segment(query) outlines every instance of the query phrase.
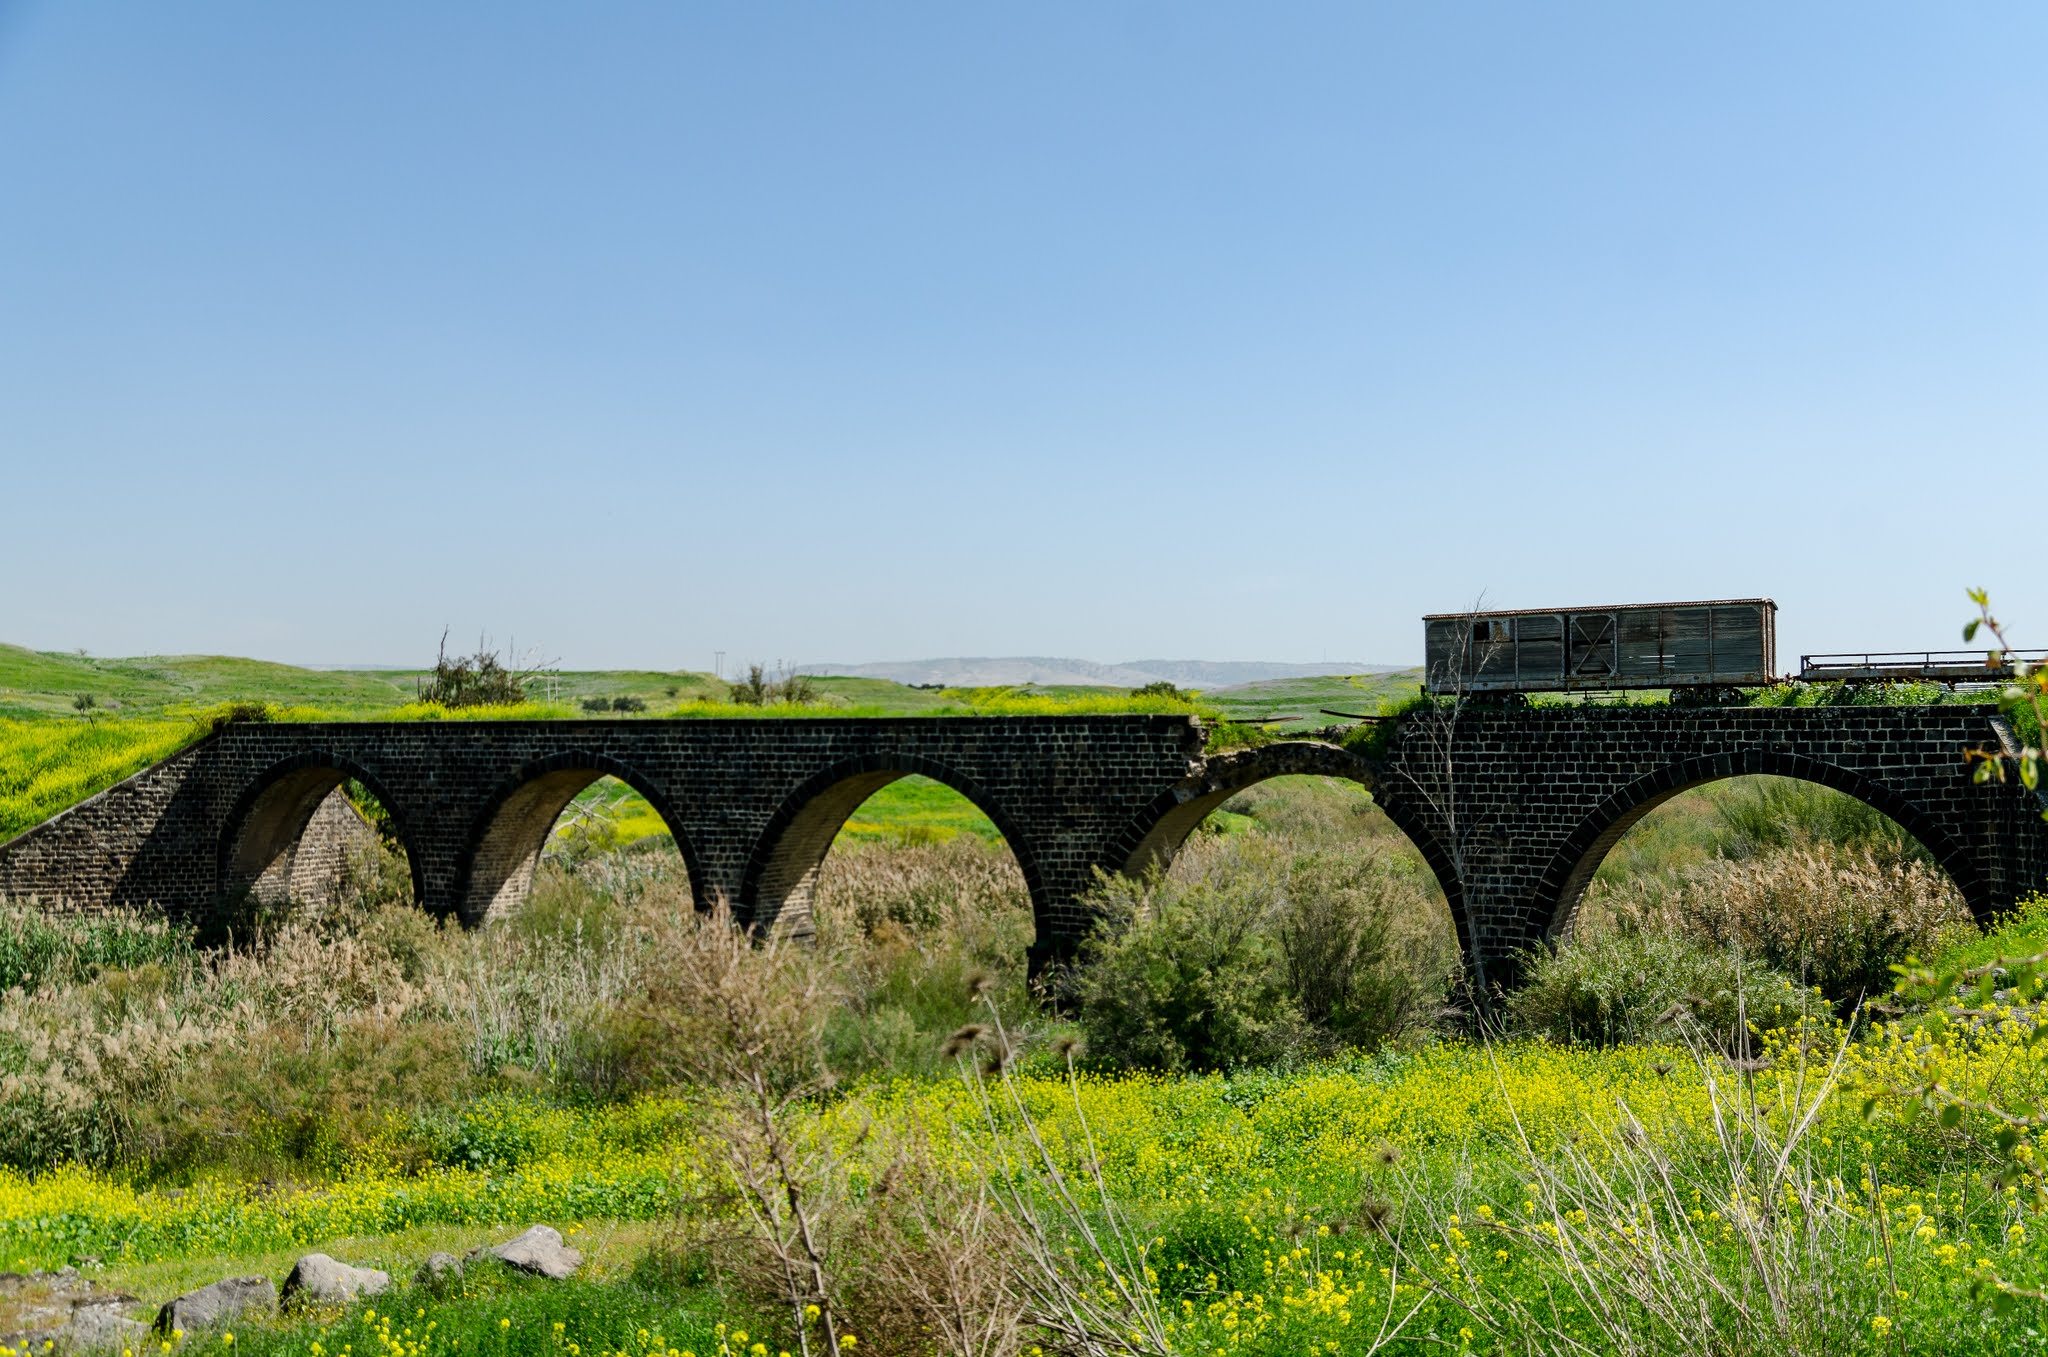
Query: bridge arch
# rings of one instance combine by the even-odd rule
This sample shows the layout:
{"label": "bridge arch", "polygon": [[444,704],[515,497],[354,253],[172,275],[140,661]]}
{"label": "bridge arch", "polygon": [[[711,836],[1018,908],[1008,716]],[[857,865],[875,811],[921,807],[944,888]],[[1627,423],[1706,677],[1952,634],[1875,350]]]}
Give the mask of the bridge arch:
{"label": "bridge arch", "polygon": [[[401,806],[378,776],[356,761],[331,750],[312,749],[288,757],[266,768],[243,789],[225,818],[217,852],[217,884],[222,898],[251,895],[269,904],[291,899],[322,899],[331,891],[340,864],[333,852],[305,853],[307,832],[317,816],[362,817],[340,792],[341,784],[354,779],[376,797],[390,817],[394,834],[407,856],[415,902],[424,898],[423,865]],[[348,832],[345,819],[336,829]]]}
{"label": "bridge arch", "polygon": [[945,785],[972,804],[993,822],[1013,855],[1024,878],[1032,906],[1037,947],[1044,945],[1060,902],[1049,899],[1031,841],[997,800],[969,777],[940,762],[914,754],[872,754],[842,760],[812,776],[785,797],[764,828],[740,881],[740,913],[755,930],[777,929],[804,936],[811,928],[811,906],[820,869],[842,826],[861,805],[882,788],[906,776],[919,775]]}
{"label": "bridge arch", "polygon": [[649,802],[671,834],[681,855],[697,909],[709,909],[711,901],[697,856],[662,788],[628,765],[612,757],[583,749],[568,749],[525,764],[491,793],[472,826],[462,855],[455,913],[464,926],[475,927],[513,912],[525,901],[549,834],[570,802],[589,785],[608,775],[632,788]]}
{"label": "bridge arch", "polygon": [[1337,745],[1316,741],[1284,741],[1207,757],[1199,781],[1178,785],[1153,799],[1112,842],[1108,860],[1116,872],[1134,877],[1156,868],[1163,872],[1198,825],[1235,795],[1259,783],[1281,776],[1315,775],[1351,780],[1373,795],[1374,803],[1424,857],[1446,899],[1462,954],[1469,960],[1473,954],[1461,883],[1452,860],[1418,814],[1398,797],[1384,796],[1370,761]]}
{"label": "bridge arch", "polygon": [[1584,895],[1605,856],[1644,816],[1686,790],[1736,777],[1759,775],[1785,777],[1823,786],[1849,796],[1887,816],[1920,843],[1955,884],[1978,923],[1986,923],[1998,905],[1977,855],[1916,803],[1874,778],[1810,757],[1758,747],[1684,759],[1646,775],[1610,795],[1571,832],[1539,879],[1538,897],[1550,911],[1543,937],[1551,946],[1568,938]]}

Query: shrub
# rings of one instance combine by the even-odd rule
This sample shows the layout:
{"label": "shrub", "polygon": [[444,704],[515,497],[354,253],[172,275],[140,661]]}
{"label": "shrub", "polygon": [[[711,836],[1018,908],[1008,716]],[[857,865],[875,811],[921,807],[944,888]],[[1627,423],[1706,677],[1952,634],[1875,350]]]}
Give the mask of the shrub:
{"label": "shrub", "polygon": [[821,868],[813,905],[820,952],[847,977],[847,1002],[833,1014],[828,1035],[831,1064],[842,1075],[874,1071],[937,1071],[944,1036],[975,1018],[972,990],[990,984],[1009,1007],[1029,1012],[1023,961],[1033,934],[1033,917],[1023,876],[1007,847],[963,835],[944,842],[917,844],[849,844],[833,852]]}
{"label": "shrub", "polygon": [[[1279,852],[1279,899],[1275,922],[1291,992],[1325,1048],[1371,1047],[1428,1024],[1446,997],[1457,963],[1454,944],[1435,924],[1444,913],[1419,876],[1382,852],[1318,850]],[[1240,857],[1275,851],[1263,842],[1237,850]]]}
{"label": "shrub", "polygon": [[1375,719],[1352,727],[1340,739],[1346,747],[1375,759],[1387,757],[1394,749],[1404,723],[1423,715],[1434,717],[1445,705],[1438,699],[1419,691],[1415,694],[1403,698],[1383,700]]}
{"label": "shrub", "polygon": [[1954,885],[1939,870],[1922,861],[1892,859],[1869,849],[1818,844],[1739,861],[1715,860],[1687,869],[1668,882],[1653,880],[1612,889],[1602,903],[1610,919],[1636,932],[1677,931],[1711,948],[1737,950],[1751,960],[1819,987],[1844,1014],[1861,999],[1887,994],[1894,984],[1891,966],[1911,953],[1927,956],[1958,930],[1970,929],[1970,916]]}
{"label": "shrub", "polygon": [[1439,907],[1417,876],[1382,853],[1293,848],[1255,837],[1190,847],[1195,871],[1141,882],[1105,879],[1093,897],[1105,921],[1084,952],[1077,980],[1083,1023],[1097,1058],[1167,1070],[1212,1069],[1277,1061],[1348,1046],[1371,1046],[1426,1024],[1442,1002],[1455,967],[1455,953],[1433,921]]}
{"label": "shrub", "polygon": [[1769,967],[1745,961],[1737,949],[1707,943],[1679,932],[1644,928],[1610,928],[1577,938],[1555,953],[1536,953],[1526,961],[1525,984],[1506,1001],[1511,1027],[1562,1042],[1585,1042],[1603,1046],[1678,1037],[1680,1020],[1688,1017],[1732,1050],[1746,1049],[1750,1028],[1765,1033],[1829,1014],[1824,998]]}
{"label": "shrub", "polygon": [[496,652],[480,646],[474,655],[449,658],[446,652],[446,635],[444,631],[432,678],[417,684],[417,701],[454,709],[469,707],[518,705],[526,700],[525,676],[505,666]]}
{"label": "shrub", "polygon": [[1278,1062],[1306,1053],[1312,1037],[1297,1000],[1288,992],[1284,952],[1278,940],[1275,882],[1257,873],[1215,873],[1184,885],[1154,873],[1142,881],[1104,876],[1090,898],[1102,921],[1084,947],[1076,981],[1091,1054],[1110,1063],[1175,1072]]}
{"label": "shrub", "polygon": [[785,674],[779,678],[769,678],[760,664],[750,666],[747,678],[729,684],[729,697],[731,702],[738,705],[760,707],[780,705],[807,705],[817,700],[816,688],[809,676],[798,674]]}

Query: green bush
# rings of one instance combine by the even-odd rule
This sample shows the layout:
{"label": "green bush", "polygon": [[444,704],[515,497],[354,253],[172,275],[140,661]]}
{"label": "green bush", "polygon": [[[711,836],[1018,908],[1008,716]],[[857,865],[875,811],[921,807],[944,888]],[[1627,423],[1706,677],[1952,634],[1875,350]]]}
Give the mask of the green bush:
{"label": "green bush", "polygon": [[1184,885],[1154,874],[1143,881],[1104,877],[1091,897],[1103,920],[1085,947],[1077,978],[1082,1022],[1093,1058],[1113,1064],[1175,1072],[1281,1062],[1306,1052],[1311,1033],[1297,1001],[1287,991],[1285,958],[1277,934],[1272,883],[1249,874],[1221,874]]}
{"label": "green bush", "polygon": [[1729,1050],[1745,1048],[1749,1029],[1763,1033],[1830,1016],[1826,997],[1761,964],[1745,962],[1735,949],[1708,945],[1680,933],[1617,928],[1575,940],[1555,953],[1538,953],[1527,960],[1524,986],[1507,1000],[1510,1027],[1532,1035],[1605,1046],[1674,1037],[1687,1016]]}
{"label": "green bush", "polygon": [[1448,939],[1427,927],[1430,911],[1439,908],[1416,876],[1378,854],[1319,851],[1297,854],[1287,865],[1276,919],[1290,989],[1308,1023],[1327,1038],[1326,1045],[1370,1048],[1429,1022],[1446,998],[1458,961]]}
{"label": "green bush", "polygon": [[1251,837],[1218,841],[1192,880],[1103,878],[1092,898],[1103,922],[1083,951],[1076,979],[1083,1026],[1097,1060],[1172,1071],[1217,1069],[1280,1062],[1349,1046],[1372,1046],[1427,1022],[1445,996],[1455,959],[1430,923],[1435,903],[1411,871],[1378,852],[1294,849]]}
{"label": "green bush", "polygon": [[1344,746],[1371,758],[1383,758],[1391,753],[1403,725],[1420,713],[1432,713],[1441,705],[1439,699],[1419,691],[1407,697],[1382,701],[1376,720],[1355,725],[1341,737]]}

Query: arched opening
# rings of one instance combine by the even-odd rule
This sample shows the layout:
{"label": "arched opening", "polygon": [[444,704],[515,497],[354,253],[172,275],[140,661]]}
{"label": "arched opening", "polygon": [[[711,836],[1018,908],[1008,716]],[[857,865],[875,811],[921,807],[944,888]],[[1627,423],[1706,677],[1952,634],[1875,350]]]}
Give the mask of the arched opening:
{"label": "arched opening", "polygon": [[818,775],[792,796],[764,833],[762,854],[749,866],[741,891],[753,927],[793,937],[809,937],[818,932],[820,889],[829,855],[838,870],[833,873],[834,897],[844,891],[850,906],[861,893],[893,904],[856,906],[850,919],[835,921],[869,931],[884,923],[900,928],[938,927],[942,915],[960,907],[959,895],[1036,903],[1037,876],[1021,842],[972,783],[949,770],[918,759],[902,759],[880,767],[841,766]]}
{"label": "arched opening", "polygon": [[[522,771],[492,801],[472,839],[458,917],[470,927],[511,916],[527,903],[545,859],[552,873],[574,872],[592,863],[616,878],[622,861],[638,861],[659,875],[679,858],[692,898],[701,899],[692,851],[658,792],[630,769],[599,756],[568,752]],[[608,889],[621,884],[614,878],[605,883]]]}
{"label": "arched opening", "polygon": [[324,907],[339,902],[351,882],[396,876],[395,887],[419,899],[418,865],[396,811],[374,776],[347,760],[312,753],[270,770],[255,782],[230,814],[220,850],[218,878],[223,899],[252,901],[269,911],[284,906]]}
{"label": "arched opening", "polygon": [[574,794],[558,816],[544,842],[541,865],[571,868],[605,855],[656,856],[675,852],[675,834],[646,797],[620,778],[607,774],[594,779]]}
{"label": "arched opening", "polygon": [[790,804],[752,877],[756,924],[785,937],[809,939],[859,976],[828,1036],[842,1069],[939,1068],[947,1034],[988,1017],[977,994],[992,987],[991,999],[1009,1015],[1032,1008],[1027,960],[1038,932],[1030,867],[983,800],[944,770],[920,764],[911,770],[842,768],[818,781]]}
{"label": "arched opening", "polygon": [[1200,831],[1226,834],[1264,816],[1261,828],[1297,838],[1308,835],[1356,847],[1379,842],[1399,857],[1420,863],[1432,892],[1446,907],[1460,949],[1470,950],[1461,892],[1451,860],[1408,808],[1398,802],[1383,802],[1372,794],[1367,769],[1349,753],[1334,746],[1311,742],[1286,742],[1209,758],[1207,782],[1191,795],[1175,792],[1149,807],[1125,833],[1113,856],[1127,877],[1173,869],[1185,845]]}
{"label": "arched opening", "polygon": [[1932,825],[1882,788],[1817,768],[1796,773],[1716,773],[1686,777],[1608,807],[1604,822],[1582,827],[1578,855],[1564,874],[1552,936],[1556,942],[1653,934],[1734,952],[1823,992],[1842,1009],[1891,987],[1890,964],[1910,953],[1928,955],[1961,932],[1974,930],[1967,883],[1955,871],[1970,861]]}
{"label": "arched opening", "polygon": [[[1125,876],[1143,881],[1103,893],[1102,904],[1111,934],[1082,983],[1085,1002],[1138,1011],[1148,1002],[1157,1010],[1121,1025],[1135,1031],[1176,1033],[1152,1058],[1199,1067],[1218,1059],[1210,1044],[1225,1041],[1221,1018],[1188,1021],[1177,1015],[1207,1012],[1203,994],[1255,994],[1267,1029],[1253,1037],[1249,1025],[1229,1039],[1251,1041],[1261,1059],[1280,1058],[1289,1051],[1369,1047],[1434,1027],[1463,975],[1463,941],[1449,898],[1429,857],[1346,766],[1331,758],[1332,772],[1289,771],[1296,761],[1254,753],[1213,784],[1167,812],[1134,842]],[[1185,982],[1191,969],[1222,979]]]}
{"label": "arched opening", "polygon": [[1442,913],[1442,924],[1449,930],[1450,920],[1446,895],[1427,856],[1384,810],[1365,786],[1346,778],[1308,774],[1281,774],[1252,783],[1226,796],[1196,822],[1173,851],[1164,873],[1169,879],[1188,880],[1200,872],[1200,855],[1228,846],[1247,834],[1304,848],[1331,847],[1383,856],[1393,871],[1414,881]]}

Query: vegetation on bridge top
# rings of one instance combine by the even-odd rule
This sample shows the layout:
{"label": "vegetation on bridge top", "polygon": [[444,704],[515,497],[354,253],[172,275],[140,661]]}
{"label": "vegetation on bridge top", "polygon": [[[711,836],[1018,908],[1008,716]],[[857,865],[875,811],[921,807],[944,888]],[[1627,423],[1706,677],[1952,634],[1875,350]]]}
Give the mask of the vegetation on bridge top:
{"label": "vegetation on bridge top", "polygon": [[[550,700],[454,707],[410,698],[423,675],[397,672],[334,674],[240,660],[197,658],[103,661],[0,647],[0,842],[178,752],[231,721],[386,720],[425,721],[617,719],[765,719],[1085,715],[1131,713],[1198,716],[1224,730],[1223,709],[1186,693],[1108,689],[997,688],[922,690],[882,680],[826,677],[807,680],[809,701],[734,702],[731,686],[705,675],[626,671],[549,676]],[[982,823],[954,826],[981,834]]]}
{"label": "vegetation on bridge top", "polygon": [[[1420,670],[1275,680],[1213,692],[1184,692],[1163,684],[1137,690],[1100,687],[917,688],[881,679],[822,676],[736,684],[699,672],[630,670],[537,673],[514,676],[526,702],[456,706],[419,699],[437,681],[434,669],[319,670],[230,657],[190,656],[108,659],[0,645],[0,841],[190,745],[226,720],[774,719],[1069,715],[1136,713],[1193,715],[1205,721],[1211,751],[1339,729],[1344,743],[1370,755],[1383,752],[1403,721],[1431,704],[1419,694]],[[1996,700],[1996,694],[1917,684],[1788,683],[1724,695],[1727,701],[1752,706],[1912,705]],[[1531,707],[1666,705],[1668,693],[1539,695],[1526,699]],[[2038,746],[2041,737],[2030,705],[2005,704],[2023,743]],[[443,670],[485,658],[442,656]]]}

